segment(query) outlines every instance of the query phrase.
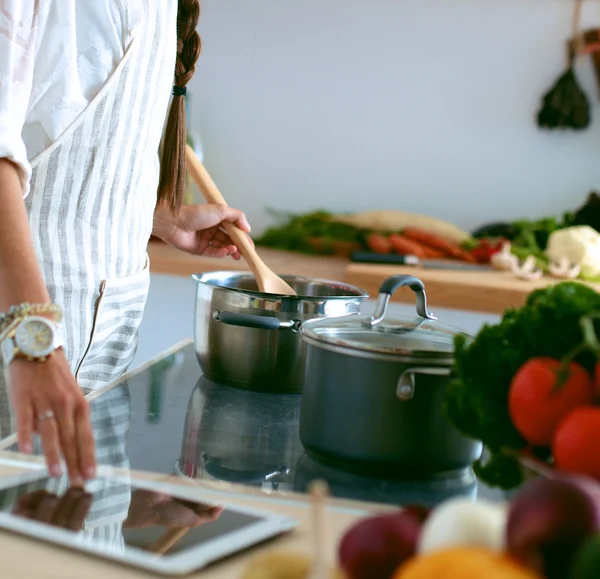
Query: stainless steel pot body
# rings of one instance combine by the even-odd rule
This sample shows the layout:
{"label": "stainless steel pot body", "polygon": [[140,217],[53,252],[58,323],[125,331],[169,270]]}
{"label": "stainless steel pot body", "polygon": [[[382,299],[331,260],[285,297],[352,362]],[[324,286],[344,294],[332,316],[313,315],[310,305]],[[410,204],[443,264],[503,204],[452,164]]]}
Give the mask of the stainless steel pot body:
{"label": "stainless steel pot body", "polygon": [[259,292],[254,275],[244,272],[213,272],[193,277],[197,283],[194,333],[196,353],[204,375],[214,382],[258,391],[275,392],[302,392],[307,349],[298,332],[302,323],[308,320],[357,313],[368,294],[356,287],[337,282],[294,276],[282,276],[296,291],[299,296],[279,296]]}
{"label": "stainless steel pot body", "polygon": [[[358,473],[401,478],[420,478],[469,468],[481,453],[482,443],[463,436],[446,418],[443,408],[444,394],[450,379],[451,359],[412,359],[408,353],[403,357],[354,350],[307,338],[310,323],[303,327],[302,332],[308,347],[306,377],[301,409],[300,438],[309,455],[319,462]],[[427,313],[425,295],[423,291],[417,295],[420,315],[435,319]],[[389,294],[382,299],[373,320],[383,319],[389,298]],[[418,290],[420,286],[413,284],[413,289]]]}

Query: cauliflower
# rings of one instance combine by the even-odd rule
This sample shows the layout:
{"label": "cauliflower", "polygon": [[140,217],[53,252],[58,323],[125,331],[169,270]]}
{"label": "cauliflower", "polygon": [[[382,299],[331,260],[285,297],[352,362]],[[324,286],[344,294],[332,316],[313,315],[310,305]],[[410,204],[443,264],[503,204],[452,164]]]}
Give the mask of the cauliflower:
{"label": "cauliflower", "polygon": [[546,255],[551,263],[562,264],[569,263],[575,266],[579,266],[581,271],[581,277],[588,278],[595,278],[600,277],[600,233],[588,226],[574,226],[556,231],[550,235],[547,246]]}

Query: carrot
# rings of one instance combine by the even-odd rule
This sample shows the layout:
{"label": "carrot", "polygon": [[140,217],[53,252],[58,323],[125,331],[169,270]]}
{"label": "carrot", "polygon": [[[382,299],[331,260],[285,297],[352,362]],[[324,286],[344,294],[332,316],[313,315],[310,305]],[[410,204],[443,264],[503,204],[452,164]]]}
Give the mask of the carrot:
{"label": "carrot", "polygon": [[437,259],[446,257],[446,255],[441,251],[425,245],[422,245],[423,250],[426,258],[430,258]]}
{"label": "carrot", "polygon": [[446,255],[463,261],[473,261],[473,257],[459,245],[449,241],[441,237],[416,228],[407,228],[403,231],[403,235],[409,239],[438,250],[442,252]]}
{"label": "carrot", "polygon": [[461,257],[457,257],[463,261],[467,262],[476,263],[477,261],[475,257],[469,252],[461,248],[460,247],[460,251]]}
{"label": "carrot", "polygon": [[372,252],[379,254],[388,254],[393,252],[393,244],[389,239],[382,235],[373,233],[366,236],[366,241],[367,245]]}
{"label": "carrot", "polygon": [[425,252],[422,245],[399,234],[393,234],[389,236],[389,240],[392,244],[395,252],[399,254],[405,254],[414,255],[422,260],[425,256]]}

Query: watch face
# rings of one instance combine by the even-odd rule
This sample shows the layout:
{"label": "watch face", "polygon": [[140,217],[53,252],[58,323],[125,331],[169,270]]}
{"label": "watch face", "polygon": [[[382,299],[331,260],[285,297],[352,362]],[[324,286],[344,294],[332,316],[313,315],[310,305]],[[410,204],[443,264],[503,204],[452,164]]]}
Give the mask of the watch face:
{"label": "watch face", "polygon": [[49,355],[54,349],[54,331],[50,322],[43,319],[30,319],[24,321],[17,329],[15,335],[15,341],[18,348],[26,355],[34,357],[43,357]]}

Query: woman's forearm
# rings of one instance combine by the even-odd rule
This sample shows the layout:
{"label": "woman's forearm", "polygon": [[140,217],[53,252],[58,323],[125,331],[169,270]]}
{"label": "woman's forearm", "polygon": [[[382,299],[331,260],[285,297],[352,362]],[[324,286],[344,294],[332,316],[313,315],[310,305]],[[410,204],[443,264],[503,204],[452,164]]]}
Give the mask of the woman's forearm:
{"label": "woman's forearm", "polygon": [[27,215],[23,199],[23,194],[17,168],[9,161],[5,159],[0,159],[0,313],[6,311],[10,306],[26,302],[37,304],[49,302],[49,296],[36,258]]}

